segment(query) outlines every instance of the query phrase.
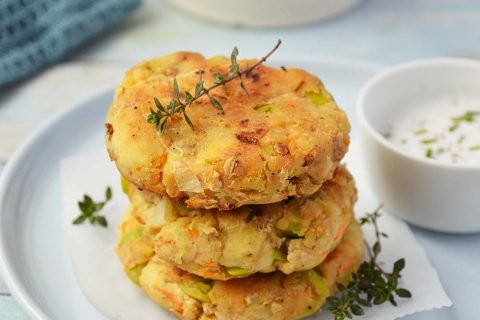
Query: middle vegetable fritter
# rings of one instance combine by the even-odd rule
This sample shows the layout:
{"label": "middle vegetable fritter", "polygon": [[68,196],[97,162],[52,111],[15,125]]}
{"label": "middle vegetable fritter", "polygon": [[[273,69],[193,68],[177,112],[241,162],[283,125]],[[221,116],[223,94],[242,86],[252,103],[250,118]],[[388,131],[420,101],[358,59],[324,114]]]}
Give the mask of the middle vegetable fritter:
{"label": "middle vegetable fritter", "polygon": [[124,186],[134,208],[132,214],[144,224],[154,238],[155,254],[160,258],[186,271],[208,279],[223,280],[248,276],[258,272],[266,273],[279,270],[287,274],[297,271],[311,269],[320,264],[339,243],[345,230],[351,221],[356,197],[356,188],[352,177],[345,167],[339,166],[336,170],[333,178],[325,183],[318,192],[306,198],[297,198],[266,205],[244,206],[232,211],[189,209],[182,204],[138,189],[125,181]]}

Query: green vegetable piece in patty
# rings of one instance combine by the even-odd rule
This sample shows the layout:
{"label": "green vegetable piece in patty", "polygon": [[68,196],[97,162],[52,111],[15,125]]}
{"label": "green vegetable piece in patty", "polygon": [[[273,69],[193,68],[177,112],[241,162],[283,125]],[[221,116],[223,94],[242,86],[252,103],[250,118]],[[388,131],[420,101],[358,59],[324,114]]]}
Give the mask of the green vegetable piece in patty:
{"label": "green vegetable piece in patty", "polygon": [[138,229],[133,230],[126,233],[121,237],[119,244],[120,246],[133,240],[140,239],[144,235],[144,231],[142,228],[138,228]]}
{"label": "green vegetable piece in patty", "polygon": [[143,269],[145,266],[145,264],[141,264],[135,266],[126,272],[128,278],[138,286],[139,286],[139,278]]}
{"label": "green vegetable piece in patty", "polygon": [[273,251],[272,256],[273,254],[273,259],[276,261],[285,261],[286,259],[286,257],[285,253],[278,248],[274,248]]}
{"label": "green vegetable piece in patty", "polygon": [[302,228],[300,225],[292,224],[290,226],[289,224],[286,228],[282,228],[282,227],[277,225],[277,227],[286,237],[293,238],[301,238],[302,236]]}
{"label": "green vegetable piece in patty", "polygon": [[314,92],[309,91],[304,94],[317,106],[320,106],[325,104],[329,102],[328,98],[324,95],[322,93]]}
{"label": "green vegetable piece in patty", "polygon": [[324,280],[319,273],[314,270],[309,270],[307,273],[308,281],[312,284],[315,289],[316,293],[321,296],[326,297],[329,295],[329,290]]}
{"label": "green vegetable piece in patty", "polygon": [[121,177],[121,185],[122,191],[126,194],[128,194],[129,184],[129,183],[122,175]]}
{"label": "green vegetable piece in patty", "polygon": [[273,104],[266,104],[264,105],[257,106],[253,109],[262,113],[272,113],[273,109]]}
{"label": "green vegetable piece in patty", "polygon": [[180,288],[185,294],[194,299],[201,302],[207,302],[205,303],[211,302],[207,294],[211,289],[211,285],[205,282],[198,279],[191,279],[189,280],[183,281],[179,283]]}
{"label": "green vegetable piece in patty", "polygon": [[240,267],[227,267],[226,269],[228,274],[232,275],[233,276],[244,276],[250,274],[251,271],[248,269]]}

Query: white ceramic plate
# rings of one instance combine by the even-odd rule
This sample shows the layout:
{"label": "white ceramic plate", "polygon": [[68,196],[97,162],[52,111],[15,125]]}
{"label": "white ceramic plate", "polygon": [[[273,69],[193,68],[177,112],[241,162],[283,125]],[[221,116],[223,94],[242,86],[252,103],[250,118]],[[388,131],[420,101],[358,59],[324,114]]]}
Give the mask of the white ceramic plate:
{"label": "white ceramic plate", "polygon": [[[103,127],[105,115],[112,96],[112,87],[79,103],[53,118],[27,140],[7,164],[0,182],[0,257],[3,278],[23,308],[35,319],[105,319],[86,300],[77,284],[68,256],[64,238],[59,170],[60,159],[94,150],[103,146]],[[274,65],[295,65],[307,69],[321,77],[329,90],[335,93],[336,100],[347,112],[353,124],[352,137],[356,136],[354,104],[359,88],[379,68],[373,65],[299,56],[285,57],[271,60]]]}

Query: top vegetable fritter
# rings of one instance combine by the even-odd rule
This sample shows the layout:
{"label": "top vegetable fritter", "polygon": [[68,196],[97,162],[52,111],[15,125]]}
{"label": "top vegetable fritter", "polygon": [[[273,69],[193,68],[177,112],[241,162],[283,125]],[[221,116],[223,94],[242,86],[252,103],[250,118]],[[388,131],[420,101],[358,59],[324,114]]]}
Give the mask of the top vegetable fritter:
{"label": "top vegetable fritter", "polygon": [[[113,102],[108,113],[106,138],[109,154],[125,177],[140,188],[185,201],[189,207],[231,209],[248,204],[274,203],[285,199],[289,196],[307,196],[317,191],[325,180],[329,179],[348,148],[350,127],[345,114],[336,104],[319,79],[303,70],[290,68],[286,71],[261,65],[243,79],[250,95],[242,90],[237,79],[209,93],[223,105],[223,113],[211,107],[208,98],[204,97],[186,109],[195,128],[193,132],[184,119],[170,119],[166,131],[160,134],[154,126],[146,121],[150,108],[155,108],[153,97],[157,97],[163,105],[172,99],[174,77],[182,89],[192,91],[202,70],[206,88],[214,82],[212,72],[217,71],[226,75],[230,63],[227,58],[219,56],[207,59],[196,53],[180,52],[144,62],[131,69],[116,90]],[[241,70],[252,64],[255,60],[239,61]]]}

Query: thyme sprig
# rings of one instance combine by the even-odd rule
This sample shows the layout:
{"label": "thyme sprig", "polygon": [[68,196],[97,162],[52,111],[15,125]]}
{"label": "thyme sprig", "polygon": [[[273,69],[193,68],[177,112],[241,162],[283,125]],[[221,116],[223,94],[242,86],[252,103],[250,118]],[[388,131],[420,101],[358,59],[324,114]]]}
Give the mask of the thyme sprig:
{"label": "thyme sprig", "polygon": [[107,187],[105,191],[105,200],[102,202],[94,202],[92,198],[89,195],[85,194],[82,201],[78,201],[78,206],[81,212],[81,213],[72,223],[75,225],[82,224],[87,220],[93,225],[97,224],[103,227],[109,226],[105,217],[97,213],[102,210],[106,203],[112,199],[112,192],[111,187]]}
{"label": "thyme sprig", "polygon": [[387,234],[379,230],[377,220],[381,215],[380,211],[383,206],[379,206],[373,213],[368,213],[360,219],[360,224],[371,224],[374,228],[376,240],[372,247],[366,244],[369,260],[362,263],[358,271],[352,274],[352,280],[346,285],[338,284],[339,294],[336,296],[327,298],[328,308],[334,316],[335,320],[351,319],[355,316],[359,316],[364,315],[364,308],[382,304],[388,301],[393,305],[397,307],[396,297],[405,298],[410,298],[412,295],[409,290],[397,286],[406,262],[404,258],[398,260],[394,263],[392,272],[387,272],[379,265],[378,260],[379,255],[382,249],[381,238],[388,238]]}
{"label": "thyme sprig", "polygon": [[150,112],[147,119],[148,122],[155,125],[160,132],[164,132],[167,126],[168,119],[172,119],[179,120],[181,114],[192,130],[194,129],[193,123],[186,112],[186,108],[190,106],[196,101],[202,97],[207,96],[211,105],[216,109],[223,113],[223,106],[218,100],[211,95],[211,91],[230,82],[235,79],[239,78],[241,88],[249,95],[247,88],[243,80],[243,76],[247,76],[256,68],[263,63],[278,49],[281,44],[281,40],[279,39],[273,49],[254,64],[244,70],[240,70],[240,66],[237,60],[239,52],[237,47],[234,47],[230,56],[230,65],[228,74],[224,75],[217,71],[212,73],[215,80],[211,86],[205,87],[203,77],[204,70],[198,70],[199,78],[195,86],[193,94],[189,91],[185,91],[185,98],[182,100],[180,96],[180,91],[176,77],[173,82],[173,97],[170,101],[167,106],[163,106],[158,99],[154,96],[154,102],[156,109],[150,108]]}

